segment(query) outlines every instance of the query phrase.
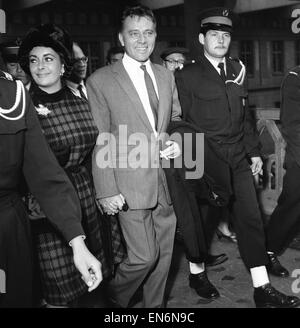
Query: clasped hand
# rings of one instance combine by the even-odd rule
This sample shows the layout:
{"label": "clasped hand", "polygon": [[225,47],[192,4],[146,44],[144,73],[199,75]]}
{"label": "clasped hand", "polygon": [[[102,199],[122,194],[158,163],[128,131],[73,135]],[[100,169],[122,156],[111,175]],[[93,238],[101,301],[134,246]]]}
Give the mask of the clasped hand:
{"label": "clasped hand", "polygon": [[109,215],[114,215],[118,213],[122,208],[125,203],[125,199],[123,195],[121,194],[117,195],[116,195],[109,197],[103,198],[98,200],[99,203],[104,212],[108,214]]}
{"label": "clasped hand", "polygon": [[258,174],[262,174],[262,170],[263,164],[261,157],[251,157],[251,161],[252,163],[251,167],[252,173],[254,176]]}
{"label": "clasped hand", "polygon": [[178,143],[175,142],[171,140],[166,141],[166,143],[168,147],[161,151],[160,152],[160,157],[165,159],[167,160],[176,158],[180,156],[181,155],[181,151],[179,146]]}

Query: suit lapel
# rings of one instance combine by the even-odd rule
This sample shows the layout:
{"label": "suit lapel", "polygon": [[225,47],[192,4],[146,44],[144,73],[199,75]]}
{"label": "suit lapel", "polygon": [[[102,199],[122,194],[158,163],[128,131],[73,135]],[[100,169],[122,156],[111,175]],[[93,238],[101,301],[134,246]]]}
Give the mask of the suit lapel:
{"label": "suit lapel", "polygon": [[132,81],[131,80],[122,63],[122,61],[119,61],[112,67],[112,71],[115,73],[115,77],[122,88],[126,93],[130,99],[134,106],[133,107],[149,130],[153,131],[153,130],[147,116],[142,103],[136,90]]}
{"label": "suit lapel", "polygon": [[157,132],[160,133],[166,112],[167,108],[168,108],[166,103],[165,105],[166,95],[165,87],[167,84],[166,80],[165,82],[163,76],[159,70],[152,64],[151,65],[152,69],[156,80],[158,91],[159,98],[158,115]]}

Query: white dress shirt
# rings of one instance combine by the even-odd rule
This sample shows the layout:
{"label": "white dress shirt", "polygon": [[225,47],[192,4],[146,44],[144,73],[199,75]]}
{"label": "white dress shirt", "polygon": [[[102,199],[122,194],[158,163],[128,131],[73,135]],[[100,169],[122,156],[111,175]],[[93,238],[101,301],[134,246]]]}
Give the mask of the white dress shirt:
{"label": "white dress shirt", "polygon": [[141,101],[149,121],[156,136],[157,133],[155,126],[155,121],[153,113],[151,107],[146,86],[144,76],[144,71],[140,67],[142,64],[146,66],[147,71],[151,78],[153,82],[156,93],[158,97],[158,90],[156,80],[153,72],[151,67],[150,60],[144,63],[139,62],[130,57],[125,53],[122,61],[125,68],[131,80],[132,81]]}
{"label": "white dress shirt", "polygon": [[87,96],[87,92],[86,87],[83,81],[80,82],[80,84],[72,82],[73,81],[67,80],[66,81],[67,85],[75,96],[77,96],[81,98],[80,91],[78,90],[78,86],[80,85],[82,86],[82,90],[86,97],[87,98],[88,98]]}
{"label": "white dress shirt", "polygon": [[224,70],[226,75],[227,75],[226,62],[225,57],[223,57],[222,61],[219,61],[215,59],[208,57],[205,53],[205,56],[210,62],[212,64],[219,74],[221,74],[221,71],[219,67],[218,66],[219,63],[222,62],[224,63]]}

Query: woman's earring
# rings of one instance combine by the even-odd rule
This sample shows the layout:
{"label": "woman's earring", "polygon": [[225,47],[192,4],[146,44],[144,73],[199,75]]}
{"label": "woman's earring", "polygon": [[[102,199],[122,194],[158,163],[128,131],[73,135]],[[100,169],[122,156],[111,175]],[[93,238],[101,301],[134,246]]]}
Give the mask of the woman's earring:
{"label": "woman's earring", "polygon": [[62,66],[62,69],[60,73],[60,76],[62,76],[65,72],[64,66]]}

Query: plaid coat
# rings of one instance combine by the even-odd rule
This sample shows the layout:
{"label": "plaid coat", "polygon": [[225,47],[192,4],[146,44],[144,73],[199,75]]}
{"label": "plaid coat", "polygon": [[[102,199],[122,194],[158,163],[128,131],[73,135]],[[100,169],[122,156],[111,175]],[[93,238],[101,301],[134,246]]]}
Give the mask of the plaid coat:
{"label": "plaid coat", "polygon": [[[30,91],[44,133],[49,144],[60,164],[64,168],[76,190],[80,201],[82,212],[82,224],[86,234],[88,247],[95,256],[101,261],[104,278],[108,278],[112,275],[113,267],[122,260],[125,253],[121,241],[120,232],[116,218],[112,217],[108,226],[106,222],[107,218],[102,216],[97,207],[95,199],[95,195],[90,166],[90,157],[95,144],[98,132],[86,101],[74,95],[66,86],[56,93],[52,94],[47,94],[34,85]],[[69,303],[87,291],[87,287],[83,282],[73,263],[72,252],[70,248],[57,232],[47,226],[46,220],[43,222],[44,229],[39,229],[35,240],[38,247],[38,253],[44,296],[50,304],[61,305]],[[105,250],[111,249],[110,258]],[[106,247],[110,243],[112,247]]]}

